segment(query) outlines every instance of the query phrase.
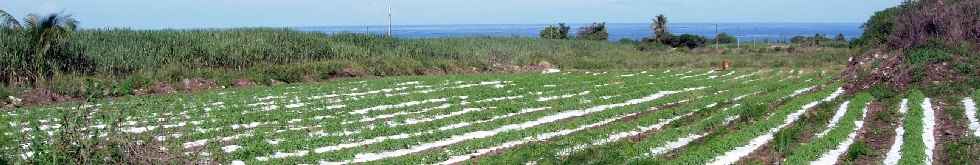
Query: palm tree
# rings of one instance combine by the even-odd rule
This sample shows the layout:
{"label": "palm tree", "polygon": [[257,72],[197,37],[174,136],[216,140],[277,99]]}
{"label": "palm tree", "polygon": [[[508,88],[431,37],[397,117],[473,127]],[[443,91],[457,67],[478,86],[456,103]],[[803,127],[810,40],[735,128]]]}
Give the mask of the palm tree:
{"label": "palm tree", "polygon": [[663,14],[656,16],[655,20],[654,18],[653,28],[655,36],[654,37],[657,41],[661,43],[665,43],[670,40],[671,34],[670,36],[669,30],[667,26],[667,19]]}
{"label": "palm tree", "polygon": [[11,15],[5,11],[4,10],[0,10],[0,28],[4,28],[13,30],[20,29],[21,27],[20,23]]}
{"label": "palm tree", "polygon": [[27,25],[27,36],[34,42],[33,46],[34,55],[33,60],[35,75],[35,85],[46,86],[47,73],[53,69],[48,64],[49,51],[53,49],[63,49],[66,44],[71,33],[75,31],[79,22],[69,15],[57,13],[44,16],[39,16],[35,14],[30,14],[25,21]]}
{"label": "palm tree", "polygon": [[[0,10],[0,28],[5,28],[11,30],[20,31],[30,42],[30,47],[25,55],[25,68],[30,75],[28,77],[34,80],[35,86],[46,86],[46,78],[55,65],[47,58],[51,58],[51,50],[63,50],[66,46],[71,33],[75,31],[79,22],[70,15],[61,13],[56,13],[43,16],[35,14],[29,14],[23,21],[23,25],[15,19],[7,12]],[[58,60],[56,56],[53,60]]]}

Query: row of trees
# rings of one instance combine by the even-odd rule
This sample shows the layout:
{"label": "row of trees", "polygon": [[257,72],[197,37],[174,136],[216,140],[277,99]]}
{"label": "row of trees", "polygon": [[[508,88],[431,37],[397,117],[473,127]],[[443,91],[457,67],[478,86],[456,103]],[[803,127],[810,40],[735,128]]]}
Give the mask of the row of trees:
{"label": "row of trees", "polygon": [[[663,15],[659,15],[654,18],[650,28],[653,32],[653,36],[641,40],[641,44],[656,44],[673,47],[683,47],[692,48],[702,47],[710,43],[729,44],[738,42],[738,38],[729,34],[724,32],[717,34],[714,38],[710,39],[703,36],[688,34],[676,35],[671,33],[669,30],[667,17]],[[797,36],[790,39],[790,43],[812,46],[819,46],[836,45],[847,46],[849,41],[844,35],[839,33],[835,38],[829,38],[822,34],[818,33],[813,36]],[[594,23],[591,25],[580,28],[575,38],[589,40],[595,40],[600,41],[608,39],[608,33],[604,23]],[[569,34],[571,27],[562,22],[558,24],[547,27],[540,32],[540,37],[546,39],[572,39]],[[625,39],[619,42],[628,43],[636,43],[632,40]]]}
{"label": "row of trees", "polygon": [[[660,44],[675,47],[683,47],[694,48],[703,46],[710,42],[715,42],[723,44],[733,43],[737,42],[737,38],[726,33],[720,33],[713,39],[709,39],[705,37],[691,34],[675,35],[669,32],[667,25],[667,18],[663,15],[658,15],[653,21],[651,28],[654,34],[653,38],[645,38],[641,41],[645,44]],[[595,23],[581,28],[577,32],[575,38],[580,39],[602,41],[608,40],[609,35],[605,23]],[[540,33],[539,37],[546,39],[573,39],[570,35],[571,27],[562,22],[558,24],[546,27]]]}
{"label": "row of trees", "polygon": [[[602,23],[594,23],[588,26],[583,27],[578,30],[576,38],[580,39],[601,41],[608,40],[608,31],[604,22]],[[571,28],[564,23],[559,23],[557,26],[553,25],[547,27],[540,32],[540,37],[546,39],[569,39],[571,38],[569,34]]]}
{"label": "row of trees", "polygon": [[818,33],[811,37],[803,36],[796,36],[791,38],[790,41],[791,43],[798,44],[806,45],[817,46],[833,43],[839,43],[846,44],[849,42],[843,34],[839,34],[835,37],[833,39],[829,38],[827,38],[824,34]]}

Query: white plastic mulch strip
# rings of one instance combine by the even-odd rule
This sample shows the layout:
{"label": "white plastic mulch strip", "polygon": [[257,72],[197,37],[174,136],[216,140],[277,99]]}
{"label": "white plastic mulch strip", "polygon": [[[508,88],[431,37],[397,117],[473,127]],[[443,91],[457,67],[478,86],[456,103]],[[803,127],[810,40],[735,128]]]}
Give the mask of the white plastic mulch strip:
{"label": "white plastic mulch strip", "polygon": [[847,102],[842,103],[837,110],[827,126],[824,131],[821,132],[815,135],[818,138],[825,136],[828,133],[834,128],[835,128],[838,123],[843,117],[845,115],[849,105],[850,101],[845,101]]}
{"label": "white plastic mulch strip", "polygon": [[794,93],[788,96],[784,97],[784,99],[787,98],[789,98],[797,96],[802,94],[808,91],[812,90],[816,88],[816,86],[812,86],[812,87],[805,88],[795,91],[794,92]]}
{"label": "white plastic mulch strip", "polygon": [[518,124],[505,125],[492,130],[471,132],[438,141],[412,146],[406,149],[395,150],[376,153],[362,153],[355,155],[354,159],[341,162],[321,162],[321,164],[339,164],[360,163],[367,162],[389,158],[402,156],[427,150],[446,146],[472,139],[476,139],[490,137],[500,133],[508,131],[521,130],[552,122],[558,121],[563,119],[582,116],[615,108],[644,103],[681,92],[704,89],[705,87],[699,88],[691,88],[680,91],[663,91],[641,98],[629,100],[623,103],[596,106],[587,109],[567,111],[552,115],[542,117],[536,120],[526,122]]}
{"label": "white plastic mulch strip", "polygon": [[618,133],[610,135],[607,138],[594,141],[589,144],[583,144],[575,146],[574,147],[560,150],[557,154],[559,156],[567,156],[579,151],[586,149],[591,146],[595,146],[602,145],[620,140],[629,137],[638,135],[643,133],[662,128],[672,122],[684,117],[689,116],[694,113],[692,112],[686,114],[678,116],[668,119],[663,119],[659,122],[655,124],[648,126],[641,126],[637,129],[629,131],[623,132]]}
{"label": "white plastic mulch strip", "polygon": [[[450,108],[453,104],[445,104],[435,107],[427,108],[420,110],[422,111],[411,112],[403,111],[390,114],[385,114],[372,117],[364,118],[360,119],[359,122],[369,122],[381,119],[393,118],[394,117],[403,115],[416,114],[428,112],[434,110],[442,109],[446,109]],[[348,122],[346,123],[342,123],[345,124],[354,123],[352,122]]]}
{"label": "white plastic mulch strip", "polygon": [[384,105],[368,108],[357,110],[348,113],[353,114],[365,114],[371,111],[377,111],[390,109],[397,108],[411,107],[412,106],[419,105],[427,103],[435,103],[444,102],[448,101],[448,98],[442,98],[438,99],[432,99],[420,101],[413,101],[396,104],[390,105]]}
{"label": "white plastic mulch strip", "polygon": [[[575,147],[560,150],[557,154],[559,156],[567,156],[572,154],[586,149],[591,146],[598,146],[621,140],[630,137],[636,136],[654,130],[658,130],[665,126],[670,124],[677,120],[685,117],[690,116],[697,112],[698,112],[704,109],[697,109],[682,115],[677,116],[667,119],[662,119],[657,123],[647,126],[641,126],[636,129],[629,131],[616,133],[610,135],[606,138],[593,141],[589,144],[585,144],[574,146]],[[717,103],[712,103],[704,108],[709,108],[713,107],[717,105]],[[739,106],[738,104],[734,105],[734,106],[721,110],[722,112],[726,111],[731,108]]]}
{"label": "white plastic mulch strip", "polygon": [[443,115],[439,115],[431,117],[420,118],[414,119],[408,119],[406,120],[402,123],[388,123],[389,127],[393,127],[405,125],[412,125],[420,123],[429,122],[442,119],[453,117],[473,112],[477,112],[485,110],[487,108],[465,108],[461,111],[458,111]]}
{"label": "white plastic mulch strip", "polygon": [[539,134],[535,136],[527,137],[521,140],[509,141],[497,146],[481,149],[479,149],[475,152],[469,154],[463,155],[454,156],[449,159],[437,164],[444,165],[448,165],[458,163],[473,158],[473,157],[489,153],[497,150],[509,148],[528,143],[537,141],[541,141],[553,138],[555,137],[567,135],[573,133],[587,129],[607,124],[630,116],[634,116],[640,113],[633,113],[630,114],[612,118],[595,123],[578,127],[574,129],[567,129],[558,131]]}
{"label": "white plastic mulch strip", "polygon": [[520,111],[515,113],[511,113],[504,115],[498,116],[494,116],[494,117],[490,119],[472,122],[465,122],[444,126],[437,129],[441,131],[442,131],[454,129],[469,126],[473,124],[478,124],[483,123],[490,122],[519,115],[523,114],[536,112],[549,109],[552,107],[544,107],[542,108],[534,108],[524,109]]}
{"label": "white plastic mulch strip", "polygon": [[541,97],[536,100],[540,102],[541,102],[553,100],[560,99],[569,98],[573,97],[586,95],[590,93],[590,91],[585,91],[575,94],[568,94],[559,96]]}
{"label": "white plastic mulch strip", "polygon": [[931,165],[932,163],[936,141],[934,134],[935,130],[936,123],[935,118],[935,113],[932,106],[930,98],[925,98],[922,104],[923,114],[923,133],[922,137],[925,144],[926,150],[925,152],[927,157],[925,161],[927,165]]}
{"label": "white plastic mulch strip", "polygon": [[[422,135],[434,133],[437,131],[443,131],[467,126],[478,123],[488,122],[521,114],[535,112],[552,108],[550,107],[545,107],[543,108],[529,108],[516,113],[513,113],[501,116],[497,116],[491,119],[487,120],[470,123],[466,123],[461,125],[457,124],[442,127],[436,130],[431,130],[409,134],[401,134],[389,136],[383,136],[361,141],[359,142],[320,147],[311,151],[315,153],[323,153],[366,145],[375,144],[389,140],[404,139]],[[309,153],[309,150],[302,150],[289,153],[275,153],[275,155],[258,157],[256,159],[260,161],[266,161],[272,158],[276,159],[280,158],[284,158],[292,156],[306,156],[298,153]],[[349,134],[359,133],[359,131],[347,133]],[[275,156],[277,155],[283,155],[281,156]]]}
{"label": "white plastic mulch strip", "polygon": [[977,115],[977,108],[975,103],[973,99],[968,97],[969,98],[965,98],[962,102],[965,108],[965,115],[966,115],[969,122],[969,129],[973,131],[973,135],[979,137],[980,137],[980,122],[978,122]]}
{"label": "white plastic mulch strip", "polygon": [[[701,134],[692,134],[686,137],[680,138],[674,141],[666,143],[664,146],[654,148],[649,151],[645,156],[655,157],[673,150],[683,147],[696,140],[708,135],[708,133]],[[733,117],[726,118],[722,125],[726,125],[731,122],[738,118],[740,116],[731,116]]]}
{"label": "white plastic mulch strip", "polygon": [[789,114],[782,124],[774,128],[772,128],[765,134],[752,139],[747,145],[739,147],[727,152],[720,156],[715,157],[709,164],[712,165],[728,165],[733,164],[745,156],[747,156],[764,145],[773,140],[776,133],[799,119],[807,110],[816,106],[826,100],[833,100],[842,94],[843,89],[838,87],[837,91],[826,98],[822,100],[815,101],[805,105],[799,110],[793,113]]}
{"label": "white plastic mulch strip", "polygon": [[[899,126],[896,130],[895,141],[888,152],[887,151],[886,158],[882,161],[886,165],[897,165],[899,160],[901,159],[901,147],[904,142],[904,134],[905,130],[904,129],[903,122],[899,122]],[[899,112],[903,115],[907,113],[908,109],[908,99],[903,99],[900,104]],[[903,118],[899,120],[904,120]]]}
{"label": "white plastic mulch strip", "polygon": [[863,128],[864,124],[864,118],[867,116],[868,108],[866,105],[862,110],[861,120],[855,121],[855,127],[844,142],[840,143],[835,149],[822,154],[820,158],[816,160],[811,162],[811,164],[835,164],[841,155],[846,152],[849,147],[854,143],[855,138],[859,132],[859,130]]}

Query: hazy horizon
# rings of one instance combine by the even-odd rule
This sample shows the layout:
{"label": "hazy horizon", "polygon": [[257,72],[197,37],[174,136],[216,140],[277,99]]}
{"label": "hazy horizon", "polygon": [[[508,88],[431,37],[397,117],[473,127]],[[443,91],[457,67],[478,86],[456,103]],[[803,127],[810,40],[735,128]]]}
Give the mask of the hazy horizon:
{"label": "hazy horizon", "polygon": [[[392,0],[393,24],[401,26],[426,25],[503,25],[553,24],[558,22],[577,23],[605,22],[612,23],[647,23],[657,14],[666,14],[672,23],[862,23],[874,12],[899,4],[900,0],[868,1],[832,0],[817,2],[798,0],[772,1],[768,0],[747,0],[743,1],[713,0],[668,1],[660,0],[641,1],[637,0],[547,0],[529,1],[511,0],[487,1],[463,0]],[[94,0],[86,1],[47,0],[0,0],[0,9],[8,11],[17,18],[22,18],[29,13],[51,13],[62,12],[73,15],[80,20],[83,28],[179,29],[258,27],[313,27],[336,26],[376,26],[385,24],[386,13],[384,0],[354,1],[329,0],[325,1],[307,0],[264,1],[260,0],[225,0],[205,1],[183,0],[161,1]]]}

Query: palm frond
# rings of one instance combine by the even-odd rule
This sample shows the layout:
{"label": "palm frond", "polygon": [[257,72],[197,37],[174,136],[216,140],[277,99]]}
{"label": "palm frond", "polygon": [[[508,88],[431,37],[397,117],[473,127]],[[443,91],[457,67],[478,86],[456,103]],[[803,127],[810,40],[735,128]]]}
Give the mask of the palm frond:
{"label": "palm frond", "polygon": [[0,27],[4,28],[13,29],[19,29],[22,27],[20,23],[11,15],[5,11],[4,10],[0,10]]}
{"label": "palm frond", "polygon": [[25,17],[24,22],[27,25],[24,27],[31,28],[37,28],[40,21],[40,16],[36,14],[29,14],[29,15]]}

